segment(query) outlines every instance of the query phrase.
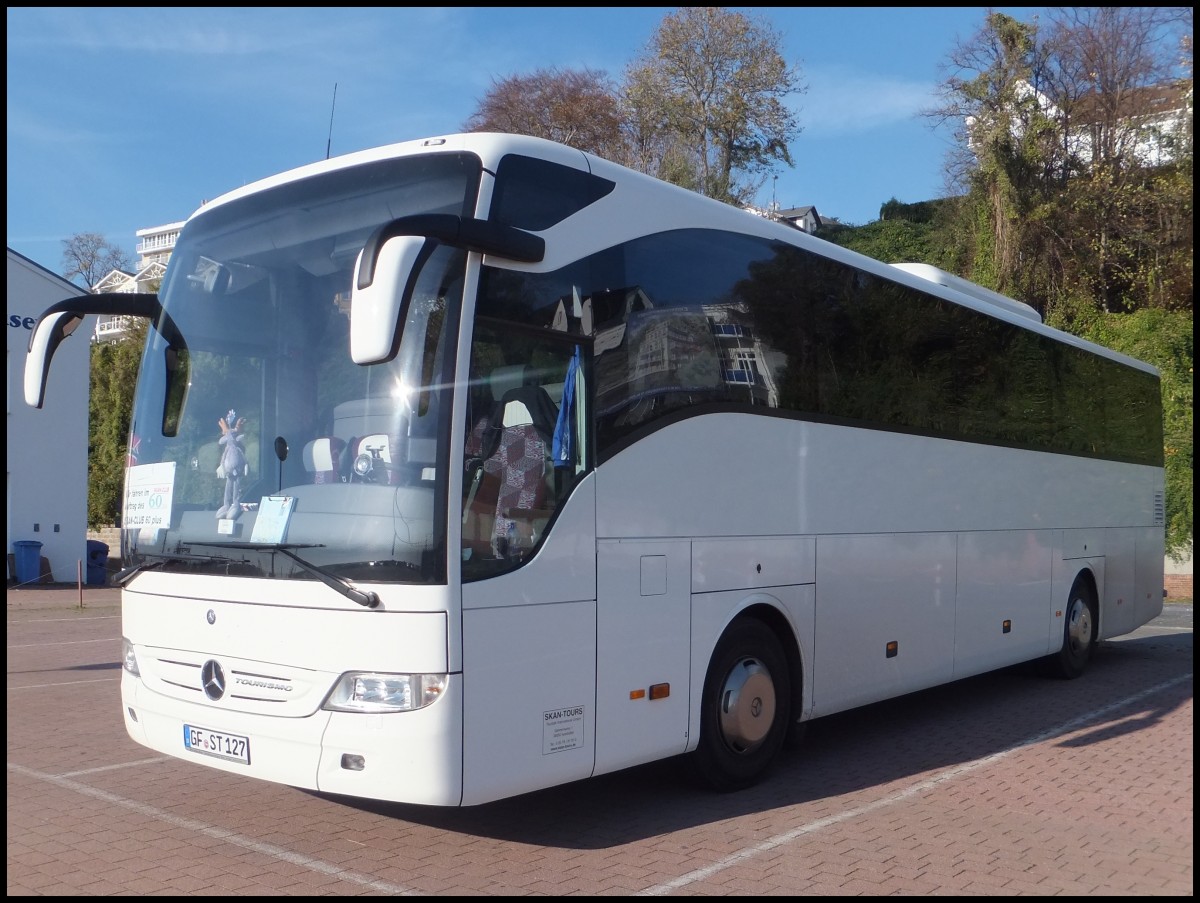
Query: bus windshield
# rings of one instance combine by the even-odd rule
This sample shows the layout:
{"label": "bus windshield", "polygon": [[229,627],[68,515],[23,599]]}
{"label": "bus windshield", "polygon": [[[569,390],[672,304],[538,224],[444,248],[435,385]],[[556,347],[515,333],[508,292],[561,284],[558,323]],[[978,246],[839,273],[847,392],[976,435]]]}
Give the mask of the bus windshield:
{"label": "bus windshield", "polygon": [[446,470],[453,360],[466,253],[439,246],[422,268],[407,308],[401,312],[393,355],[384,362],[361,367],[351,360],[348,342],[351,284],[356,258],[373,230],[401,215],[473,212],[480,170],[477,156],[445,153],[369,163],[288,183],[202,211],[184,227],[161,291],[162,321],[149,331],[132,419],[123,529],[123,559],[132,567],[282,579],[310,579],[322,574],[342,580],[435,583],[446,581]]}

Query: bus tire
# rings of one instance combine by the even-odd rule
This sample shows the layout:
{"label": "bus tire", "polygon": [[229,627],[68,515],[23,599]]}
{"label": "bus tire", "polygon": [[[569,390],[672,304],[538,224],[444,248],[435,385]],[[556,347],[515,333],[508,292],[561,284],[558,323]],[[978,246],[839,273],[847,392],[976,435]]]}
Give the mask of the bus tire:
{"label": "bus tire", "polygon": [[787,735],[791,708],[791,687],[786,658],[780,642],[766,625],[754,618],[743,618],[733,623],[722,636],[714,651],[705,680],[701,706],[700,740],[690,759],[696,775],[707,786],[721,792],[735,791],[752,785],[764,776],[779,752]]}
{"label": "bus tire", "polygon": [[1051,676],[1066,679],[1075,679],[1082,675],[1090,661],[1096,647],[1098,634],[1098,605],[1090,581],[1081,573],[1074,581],[1068,598],[1063,633],[1063,641],[1059,651],[1044,660],[1045,671]]}

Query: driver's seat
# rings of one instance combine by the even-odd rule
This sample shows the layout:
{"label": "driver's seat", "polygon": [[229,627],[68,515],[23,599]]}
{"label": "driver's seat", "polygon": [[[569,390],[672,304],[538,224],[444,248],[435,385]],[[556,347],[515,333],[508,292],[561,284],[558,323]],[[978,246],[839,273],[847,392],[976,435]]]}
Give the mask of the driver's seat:
{"label": "driver's seat", "polygon": [[535,543],[533,518],[547,518],[553,478],[551,452],[554,427],[557,417],[557,409],[547,393],[539,386],[521,386],[507,391],[491,415],[491,429],[485,437],[483,472],[497,482],[495,516],[492,531],[493,548],[498,540],[507,540],[508,520],[516,521],[516,542],[518,549],[528,550]]}

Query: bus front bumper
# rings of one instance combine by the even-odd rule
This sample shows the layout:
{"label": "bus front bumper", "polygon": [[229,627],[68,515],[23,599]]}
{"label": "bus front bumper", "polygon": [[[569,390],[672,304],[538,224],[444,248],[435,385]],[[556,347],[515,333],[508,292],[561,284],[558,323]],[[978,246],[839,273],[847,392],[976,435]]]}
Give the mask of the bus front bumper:
{"label": "bus front bumper", "polygon": [[442,697],[428,707],[412,712],[377,714],[318,711],[306,717],[290,718],[244,713],[173,699],[151,691],[140,679],[123,670],[121,688],[125,728],[135,742],[161,753],[235,774],[320,792],[404,803],[445,806],[460,806],[462,794],[462,675],[451,675]]}

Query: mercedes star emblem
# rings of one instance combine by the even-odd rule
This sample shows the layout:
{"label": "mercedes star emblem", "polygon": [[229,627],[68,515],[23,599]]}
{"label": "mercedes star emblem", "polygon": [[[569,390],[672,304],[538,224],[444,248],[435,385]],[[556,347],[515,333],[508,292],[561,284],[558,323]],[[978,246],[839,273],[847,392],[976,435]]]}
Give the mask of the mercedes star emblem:
{"label": "mercedes star emblem", "polygon": [[203,666],[201,674],[203,691],[210,700],[217,701],[224,695],[226,683],[224,673],[218,662],[214,660],[207,660]]}

